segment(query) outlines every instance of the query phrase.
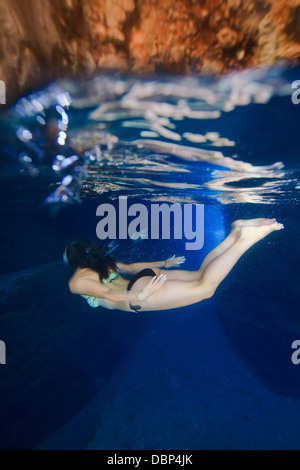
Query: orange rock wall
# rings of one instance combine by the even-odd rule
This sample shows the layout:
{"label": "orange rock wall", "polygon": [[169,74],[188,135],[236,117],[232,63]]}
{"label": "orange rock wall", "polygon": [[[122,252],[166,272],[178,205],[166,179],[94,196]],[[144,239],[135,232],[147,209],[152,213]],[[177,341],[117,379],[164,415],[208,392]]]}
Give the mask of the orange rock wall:
{"label": "orange rock wall", "polygon": [[0,7],[1,30],[0,35],[0,79],[6,81],[8,102],[34,87],[43,85],[52,79],[73,76],[88,77],[100,69],[109,69],[141,73],[167,72],[174,73],[207,73],[220,74],[254,65],[270,65],[279,59],[290,59],[293,63],[300,57],[300,0],[109,0],[1,0]]}

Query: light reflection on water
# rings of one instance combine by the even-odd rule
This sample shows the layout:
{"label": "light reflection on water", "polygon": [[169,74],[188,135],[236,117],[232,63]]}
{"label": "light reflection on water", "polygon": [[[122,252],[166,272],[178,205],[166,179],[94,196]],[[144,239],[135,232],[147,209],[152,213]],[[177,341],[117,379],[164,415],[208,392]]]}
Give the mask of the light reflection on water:
{"label": "light reflection on water", "polygon": [[[110,198],[115,198],[122,194],[172,202],[202,202],[204,197],[207,202],[227,204],[244,202],[251,203],[275,203],[300,185],[291,171],[287,172],[282,161],[268,166],[255,166],[239,159],[239,149],[231,139],[215,130],[214,123],[238,107],[254,103],[266,105],[275,96],[290,96],[292,86],[284,80],[280,69],[266,70],[252,70],[236,73],[219,80],[210,80],[187,77],[150,80],[104,76],[98,77],[84,85],[73,82],[60,82],[20,100],[10,115],[17,139],[24,149],[17,154],[21,171],[36,176],[42,171],[55,172],[57,184],[46,200],[47,205],[73,202],[90,195],[109,193]],[[203,121],[209,130],[203,133],[194,131]]]}

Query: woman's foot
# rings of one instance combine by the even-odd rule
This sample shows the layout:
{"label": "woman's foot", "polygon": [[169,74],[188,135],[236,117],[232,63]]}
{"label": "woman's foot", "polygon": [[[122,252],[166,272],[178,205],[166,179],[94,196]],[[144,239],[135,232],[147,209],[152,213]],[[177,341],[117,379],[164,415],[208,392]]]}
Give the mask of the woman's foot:
{"label": "woman's foot", "polygon": [[251,219],[253,220],[237,221],[236,222],[235,228],[240,230],[239,237],[240,240],[246,240],[255,243],[262,239],[274,231],[276,231],[284,229],[284,225],[277,222],[276,219]]}
{"label": "woman's foot", "polygon": [[254,226],[256,227],[264,225],[270,225],[276,222],[276,219],[256,218],[257,219],[239,220],[235,221],[232,225],[232,228],[240,228],[244,226]]}

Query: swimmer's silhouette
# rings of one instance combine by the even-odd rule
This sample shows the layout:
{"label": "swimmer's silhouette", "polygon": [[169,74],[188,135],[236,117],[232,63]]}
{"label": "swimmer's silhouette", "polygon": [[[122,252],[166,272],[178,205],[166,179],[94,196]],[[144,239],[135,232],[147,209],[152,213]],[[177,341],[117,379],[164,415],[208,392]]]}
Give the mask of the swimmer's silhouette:
{"label": "swimmer's silhouette", "polygon": [[[127,264],[114,260],[105,254],[103,249],[82,241],[70,243],[65,250],[64,259],[73,273],[69,283],[69,287],[72,293],[84,296],[92,307],[102,306],[109,309],[132,310],[140,312],[171,309],[185,306],[200,302],[213,296],[217,288],[245,252],[256,243],[274,231],[280,230],[284,228],[282,224],[277,223],[275,219],[261,219],[239,220],[233,223],[231,232],[228,237],[205,258],[199,270],[195,271],[173,270],[168,272],[164,269],[181,265],[185,260],[184,256],[178,258],[172,257],[165,261]],[[130,282],[123,278],[121,273],[134,275]]]}

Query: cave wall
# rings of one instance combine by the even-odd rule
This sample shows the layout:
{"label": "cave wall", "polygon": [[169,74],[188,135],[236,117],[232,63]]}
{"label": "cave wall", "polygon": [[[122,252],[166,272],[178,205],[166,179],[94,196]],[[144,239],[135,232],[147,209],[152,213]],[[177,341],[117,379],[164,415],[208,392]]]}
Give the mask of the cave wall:
{"label": "cave wall", "polygon": [[75,76],[88,77],[100,69],[118,70],[139,73],[168,72],[173,73],[205,73],[222,74],[229,71],[256,65],[270,65],[279,59],[297,60],[300,55],[300,0],[175,0],[98,0],[1,0],[0,7],[1,26],[0,37],[0,79],[6,82],[7,90],[7,101],[11,102],[21,94],[46,83],[55,78]]}

